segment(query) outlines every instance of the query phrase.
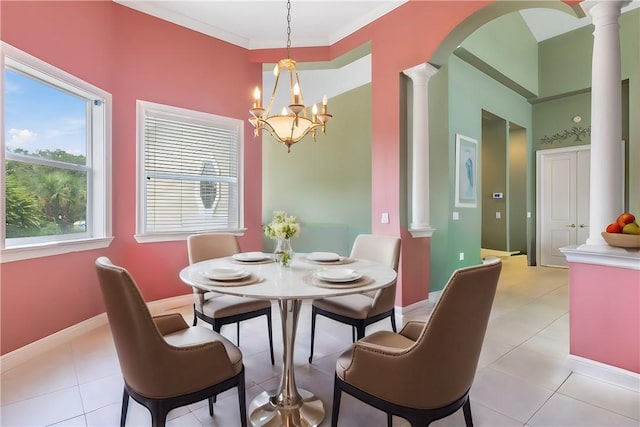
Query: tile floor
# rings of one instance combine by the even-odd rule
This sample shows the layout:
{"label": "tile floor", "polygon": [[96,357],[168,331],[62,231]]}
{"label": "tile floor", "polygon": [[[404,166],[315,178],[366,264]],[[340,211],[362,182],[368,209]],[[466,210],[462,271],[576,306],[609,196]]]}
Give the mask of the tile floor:
{"label": "tile floor", "polygon": [[[640,426],[640,398],[637,392],[572,372],[565,363],[568,350],[568,299],[567,270],[526,266],[525,256],[506,257],[475,382],[470,395],[475,426]],[[118,426],[123,384],[115,351],[108,327],[104,326],[2,374],[0,426]],[[308,364],[310,317],[309,305],[304,303],[297,334],[295,360],[297,386],[312,390],[324,400],[326,412],[330,415],[334,368],[337,356],[351,341],[351,330],[347,327],[319,316],[317,325],[316,352],[313,365]],[[262,391],[277,388],[282,354],[277,355],[275,368],[270,365],[264,318],[242,322],[241,347],[246,368],[247,403]],[[211,418],[205,401],[174,410],[169,414],[167,426],[219,426],[232,427],[238,425],[237,391],[232,390],[220,395]],[[387,426],[384,414],[343,394],[339,427]],[[130,406],[126,426],[149,426],[151,419],[146,409],[132,401]],[[463,414],[459,411],[450,417],[434,422],[432,426],[464,426]],[[425,318],[429,309],[409,313],[404,320]],[[223,334],[235,342],[235,325],[223,327]],[[191,322],[191,306],[175,308]],[[281,349],[281,335],[278,327],[274,332],[275,347]],[[383,321],[367,329],[391,328],[389,322]],[[407,426],[406,421],[394,417],[394,426]],[[329,416],[320,426],[330,426]],[[274,319],[274,326],[279,325],[279,319]]]}

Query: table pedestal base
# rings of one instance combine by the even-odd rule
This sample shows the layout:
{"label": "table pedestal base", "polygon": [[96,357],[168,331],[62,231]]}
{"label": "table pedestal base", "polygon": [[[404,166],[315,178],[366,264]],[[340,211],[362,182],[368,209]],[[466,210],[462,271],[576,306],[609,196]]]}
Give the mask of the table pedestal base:
{"label": "table pedestal base", "polygon": [[299,403],[290,406],[279,404],[277,397],[277,391],[264,392],[257,396],[251,403],[249,409],[249,418],[252,425],[256,427],[280,427],[284,426],[299,427],[309,427],[318,426],[324,417],[325,413],[322,401],[307,390],[299,389],[297,391],[301,398]]}

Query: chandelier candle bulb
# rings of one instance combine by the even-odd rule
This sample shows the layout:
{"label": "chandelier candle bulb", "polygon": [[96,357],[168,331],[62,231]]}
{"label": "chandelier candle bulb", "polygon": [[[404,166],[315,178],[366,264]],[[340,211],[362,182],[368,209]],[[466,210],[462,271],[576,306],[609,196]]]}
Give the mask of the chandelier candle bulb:
{"label": "chandelier candle bulb", "polygon": [[261,106],[261,92],[258,86],[257,88],[257,85],[254,91],[254,108],[260,108]]}
{"label": "chandelier candle bulb", "polygon": [[298,83],[297,82],[294,86],[293,91],[293,104],[299,104],[300,102],[300,88]]}

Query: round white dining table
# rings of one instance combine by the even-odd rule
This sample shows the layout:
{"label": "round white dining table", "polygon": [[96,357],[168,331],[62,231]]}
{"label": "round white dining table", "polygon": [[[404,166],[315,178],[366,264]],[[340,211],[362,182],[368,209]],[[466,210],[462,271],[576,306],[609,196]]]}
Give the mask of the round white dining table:
{"label": "round white dining table", "polygon": [[[268,258],[256,261],[240,261],[231,257],[225,257],[195,263],[182,269],[178,277],[185,283],[193,287],[224,294],[277,301],[281,313],[283,344],[283,367],[280,384],[277,390],[266,391],[257,396],[249,405],[249,418],[253,426],[298,426],[303,427],[319,425],[325,414],[323,402],[310,391],[296,387],[294,365],[294,351],[296,330],[302,301],[306,299],[316,299],[378,290],[393,284],[397,276],[395,271],[387,265],[366,260],[342,258],[334,263],[313,261],[308,258],[308,254],[296,254],[289,266],[285,267]],[[251,274],[242,280],[220,281],[211,279],[211,271],[238,271],[239,269]],[[335,269],[350,269],[358,280],[338,282],[320,280],[319,277],[333,276],[331,270],[336,274],[347,271]]]}

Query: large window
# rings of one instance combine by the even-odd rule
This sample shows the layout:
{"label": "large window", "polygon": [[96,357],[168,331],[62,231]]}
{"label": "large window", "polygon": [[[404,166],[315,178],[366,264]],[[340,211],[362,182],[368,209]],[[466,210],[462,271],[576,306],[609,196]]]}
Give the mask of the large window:
{"label": "large window", "polygon": [[3,207],[2,258],[4,262],[107,246],[111,237],[108,193],[109,173],[110,95],[97,88],[2,42],[2,95],[3,137],[2,141]]}
{"label": "large window", "polygon": [[141,242],[184,239],[186,235],[197,232],[214,231],[241,232],[243,227],[242,208],[242,198],[240,180],[242,164],[241,145],[243,138],[243,124],[241,120],[221,117],[206,113],[142,101],[138,101],[138,215],[136,239]]}

